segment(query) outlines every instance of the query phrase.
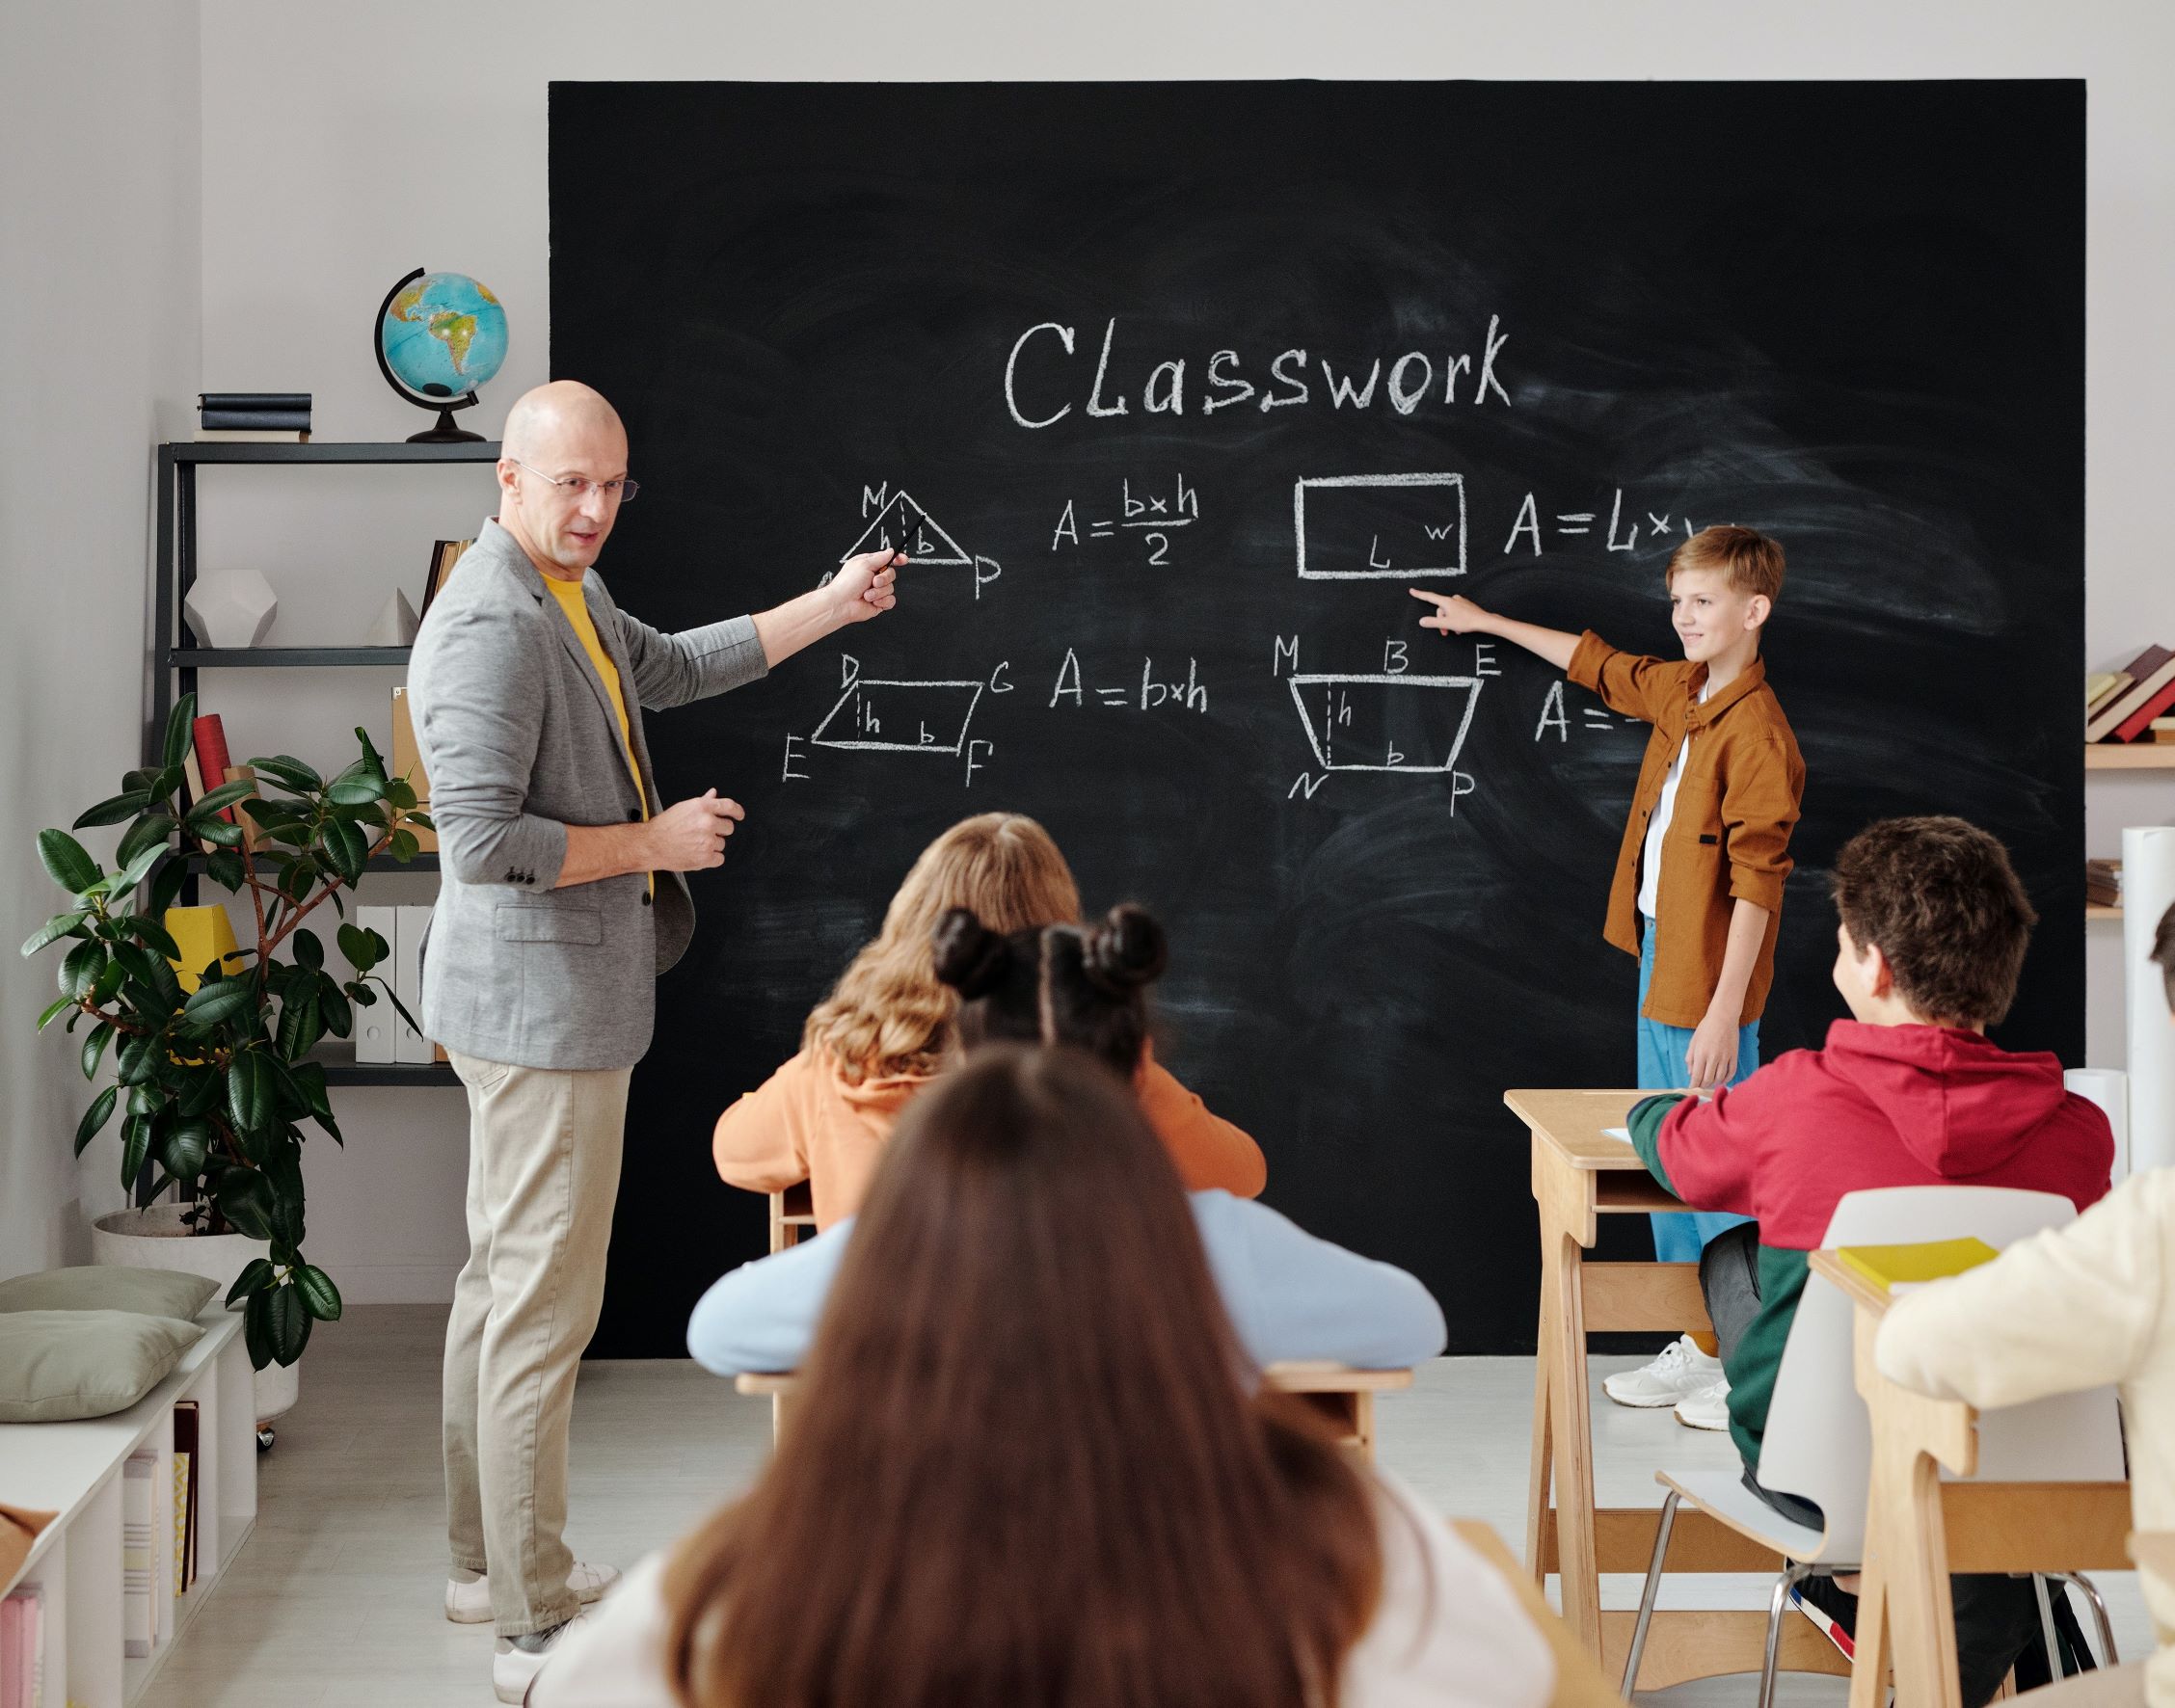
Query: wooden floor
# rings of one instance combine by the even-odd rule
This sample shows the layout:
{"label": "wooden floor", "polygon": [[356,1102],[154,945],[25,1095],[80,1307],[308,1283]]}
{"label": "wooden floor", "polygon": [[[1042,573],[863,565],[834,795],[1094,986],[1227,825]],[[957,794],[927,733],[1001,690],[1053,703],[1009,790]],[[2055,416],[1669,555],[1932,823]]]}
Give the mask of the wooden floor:
{"label": "wooden floor", "polygon": [[[304,1365],[301,1406],[280,1424],[278,1447],[263,1458],[258,1527],[143,1700],[143,1708],[423,1708],[489,1705],[490,1627],[454,1627],[442,1617],[444,1550],[437,1412],[443,1310],[432,1307],[357,1307],[342,1323],[320,1327]],[[579,1558],[626,1565],[684,1532],[690,1513],[736,1492],[759,1470],[768,1448],[768,1407],[683,1362],[604,1362],[585,1365],[575,1408],[570,1538]],[[1484,1518],[1519,1546],[1533,1372],[1530,1358],[1439,1360],[1379,1407],[1382,1461],[1440,1510]],[[1633,1413],[1602,1402],[1596,1374],[1597,1484],[1604,1505],[1658,1504],[1652,1469],[1734,1464],[1728,1436],[1684,1430],[1665,1412]],[[2125,1654],[2146,1653],[2150,1630],[2131,1573],[2102,1578]],[[1682,1580],[1665,1603],[1765,1607],[1767,1580]],[[1677,1708],[1750,1703],[1752,1679],[1710,1680],[1641,1699]],[[1843,1680],[1786,1678],[1779,1699],[1789,1708],[1842,1704]],[[1636,1579],[1603,1578],[1607,1606],[1636,1605]],[[1597,1374],[1636,1360],[1595,1360]]]}

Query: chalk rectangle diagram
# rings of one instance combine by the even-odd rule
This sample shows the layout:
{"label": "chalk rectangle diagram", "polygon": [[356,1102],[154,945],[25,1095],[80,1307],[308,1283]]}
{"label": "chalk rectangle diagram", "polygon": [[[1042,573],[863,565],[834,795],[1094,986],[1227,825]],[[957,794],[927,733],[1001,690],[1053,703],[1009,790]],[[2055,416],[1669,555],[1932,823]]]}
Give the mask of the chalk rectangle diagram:
{"label": "chalk rectangle diagram", "polygon": [[1463,575],[1467,569],[1465,502],[1463,475],[1452,473],[1398,473],[1301,479],[1295,483],[1294,507],[1298,574],[1304,579],[1383,579]]}
{"label": "chalk rectangle diagram", "polygon": [[811,746],[841,750],[914,753],[958,756],[964,751],[972,717],[985,684],[980,681],[876,681],[855,678],[810,737]]}
{"label": "chalk rectangle diagram", "polygon": [[1407,674],[1347,675],[1301,674],[1286,679],[1318,763],[1325,771],[1443,773],[1454,769],[1474,714],[1481,683],[1477,677]]}

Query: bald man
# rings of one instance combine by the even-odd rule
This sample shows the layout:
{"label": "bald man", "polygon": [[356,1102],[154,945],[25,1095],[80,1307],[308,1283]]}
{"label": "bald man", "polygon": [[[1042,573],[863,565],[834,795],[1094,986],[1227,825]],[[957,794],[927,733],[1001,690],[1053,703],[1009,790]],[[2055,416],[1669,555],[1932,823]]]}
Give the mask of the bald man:
{"label": "bald man", "polygon": [[470,1101],[469,1258],[458,1279],[445,1353],[443,1439],[452,1570],[444,1606],[453,1621],[497,1624],[494,1683],[500,1700],[517,1703],[561,1630],[618,1575],[575,1561],[563,1541],[569,1422],[577,1364],[597,1322],[618,1181],[630,1074],[653,1035],[654,981],[687,947],[695,920],[685,873],[718,867],[743,809],[714,788],[665,807],[653,776],[641,715],[755,681],[792,652],[893,607],[899,556],[881,551],[848,559],[826,584],[767,611],[669,635],[622,613],[593,571],[622,506],[636,496],[624,426],[605,398],[564,380],[524,394],[508,415],[497,471],[501,500],[433,606],[415,646],[408,685],[442,852],[442,891],[425,947],[422,1029],[446,1047]]}

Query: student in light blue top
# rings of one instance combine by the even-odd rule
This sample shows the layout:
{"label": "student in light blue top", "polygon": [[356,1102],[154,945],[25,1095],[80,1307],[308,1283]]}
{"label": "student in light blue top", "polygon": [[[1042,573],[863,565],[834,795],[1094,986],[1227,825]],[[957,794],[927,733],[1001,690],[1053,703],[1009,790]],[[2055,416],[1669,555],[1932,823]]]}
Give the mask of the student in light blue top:
{"label": "student in light blue top", "polygon": [[[1439,1306],[1414,1276],[1313,1237],[1273,1210],[1217,1189],[1187,1195],[1209,1265],[1243,1348],[1256,1366],[1289,1360],[1330,1360],[1360,1368],[1404,1368],[1442,1351],[1447,1334]],[[956,1029],[965,1047],[999,1041],[1072,1046],[1097,1058],[1131,1085],[1148,1037],[1146,991],[1168,963],[1164,932],[1146,911],[1126,904],[1094,926],[1055,925],[1003,936],[989,931],[966,909],[952,910],[939,924],[933,947],[939,976],[962,996]],[[709,1290],[690,1318],[687,1347],[697,1361],[718,1374],[794,1370],[804,1360],[853,1233],[850,1217],[808,1242],[730,1272]],[[888,1154],[882,1167],[912,1167],[913,1148]]]}

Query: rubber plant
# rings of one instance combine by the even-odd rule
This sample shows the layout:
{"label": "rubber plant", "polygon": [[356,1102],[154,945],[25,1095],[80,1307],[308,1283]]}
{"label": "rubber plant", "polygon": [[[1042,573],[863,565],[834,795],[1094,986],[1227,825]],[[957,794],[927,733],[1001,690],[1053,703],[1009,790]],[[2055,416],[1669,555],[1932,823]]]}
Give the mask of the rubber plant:
{"label": "rubber plant", "polygon": [[[245,1311],[245,1338],[255,1367],[293,1364],[307,1346],[314,1321],[337,1320],[342,1300],[332,1278],[305,1260],[306,1206],[301,1151],[311,1125],[340,1142],[322,1064],[309,1057],[323,1036],[349,1036],[356,1008],[377,1001],[376,984],[412,1023],[376,969],[390,953],[384,937],[345,921],[344,900],[373,856],[411,861],[429,823],[407,782],[391,778],[363,730],[359,758],[331,779],[289,755],[251,760],[256,781],[225,783],[188,803],[181,791],[195,711],[194,696],[184,696],[166,723],[159,765],[126,772],[121,791],[83,812],[74,830],[126,823],[109,872],[67,831],[43,829],[37,839],[42,865],[69,900],[23,944],[24,956],[62,947],[58,995],[38,1019],[40,1032],[65,1017],[86,1081],[95,1081],[111,1051],[116,1078],[94,1097],[73,1134],[78,1157],[120,1113],[120,1180],[131,1191],[151,1172],[143,1200],[176,1187],[195,1233],[237,1233],[269,1245],[235,1280],[226,1301]],[[255,942],[242,932],[240,955],[203,968],[192,992],[175,974],[179,951],[161,920],[185,884],[198,846],[203,878],[247,900]],[[355,976],[341,980],[326,970],[326,946],[307,921],[329,900],[340,921],[336,939]],[[242,803],[257,834],[222,815]]]}

